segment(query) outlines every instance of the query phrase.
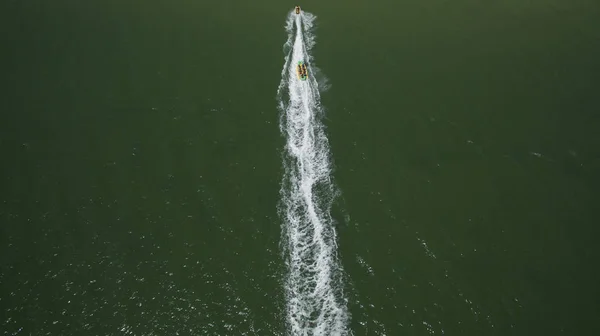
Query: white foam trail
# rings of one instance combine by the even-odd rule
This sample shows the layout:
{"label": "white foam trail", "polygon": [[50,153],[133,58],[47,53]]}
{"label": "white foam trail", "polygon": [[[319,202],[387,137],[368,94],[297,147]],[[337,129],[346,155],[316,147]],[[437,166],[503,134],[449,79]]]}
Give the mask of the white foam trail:
{"label": "white foam trail", "polygon": [[[331,205],[336,193],[330,177],[329,148],[323,125],[318,118],[322,112],[317,82],[311,70],[312,58],[309,53],[314,44],[314,36],[311,32],[315,16],[304,11],[300,16],[292,12],[288,16],[286,28],[289,37],[285,47],[291,49],[286,57],[278,94],[281,113],[280,128],[287,141],[284,159],[285,174],[282,184],[280,214],[282,218],[283,246],[288,272],[285,284],[286,289],[287,319],[290,335],[323,335],[329,336],[350,334],[347,327],[349,316],[343,294],[342,270],[337,259],[336,237],[333,218],[330,213]],[[307,63],[308,79],[304,82],[297,79],[295,67],[301,59]]]}

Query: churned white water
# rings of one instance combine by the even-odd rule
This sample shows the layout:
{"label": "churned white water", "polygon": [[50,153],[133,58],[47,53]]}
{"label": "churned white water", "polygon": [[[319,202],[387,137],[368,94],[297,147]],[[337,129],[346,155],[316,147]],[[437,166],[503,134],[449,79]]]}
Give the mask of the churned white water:
{"label": "churned white water", "polygon": [[[282,157],[285,171],[282,183],[280,211],[283,235],[282,244],[287,267],[287,276],[285,281],[287,321],[290,335],[350,335],[347,325],[349,318],[343,291],[342,270],[337,257],[336,236],[333,219],[330,212],[332,203],[336,195],[336,190],[331,180],[331,169],[328,141],[320,118],[323,111],[320,105],[319,87],[314,74],[310,51],[314,44],[313,24],[315,16],[306,12],[297,15],[292,11],[288,16],[286,28],[289,36],[284,48],[286,54],[281,83],[278,92],[279,107],[281,112],[280,129],[286,140],[286,147]],[[299,61],[307,63],[308,79],[302,82],[296,75],[296,67]]]}

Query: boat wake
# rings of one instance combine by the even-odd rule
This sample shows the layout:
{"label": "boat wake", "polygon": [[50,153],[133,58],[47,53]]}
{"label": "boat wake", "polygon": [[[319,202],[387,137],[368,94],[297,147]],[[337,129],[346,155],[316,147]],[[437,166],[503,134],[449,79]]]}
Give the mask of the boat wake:
{"label": "boat wake", "polygon": [[[291,335],[349,335],[347,324],[349,317],[343,291],[343,272],[337,257],[336,235],[330,210],[337,193],[330,176],[331,172],[328,141],[320,118],[323,112],[320,103],[319,85],[317,81],[310,52],[314,44],[313,24],[315,16],[306,12],[296,15],[293,11],[288,15],[286,27],[289,39],[284,46],[285,61],[278,93],[280,116],[280,129],[286,140],[286,147],[283,154],[284,174],[281,189],[281,200],[279,211],[282,221],[282,247],[287,268],[285,283],[288,328]],[[296,75],[296,65],[303,60],[308,66],[308,78],[300,81]]]}

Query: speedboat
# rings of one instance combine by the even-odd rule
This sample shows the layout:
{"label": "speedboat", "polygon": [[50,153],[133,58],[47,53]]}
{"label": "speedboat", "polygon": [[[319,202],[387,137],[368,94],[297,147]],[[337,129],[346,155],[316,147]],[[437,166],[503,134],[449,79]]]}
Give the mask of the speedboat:
{"label": "speedboat", "polygon": [[300,14],[300,9],[301,11],[300,6],[295,6],[295,12],[296,14]]}
{"label": "speedboat", "polygon": [[307,70],[306,65],[303,61],[299,61],[297,67],[297,74],[299,79],[302,80],[306,80],[307,78]]}

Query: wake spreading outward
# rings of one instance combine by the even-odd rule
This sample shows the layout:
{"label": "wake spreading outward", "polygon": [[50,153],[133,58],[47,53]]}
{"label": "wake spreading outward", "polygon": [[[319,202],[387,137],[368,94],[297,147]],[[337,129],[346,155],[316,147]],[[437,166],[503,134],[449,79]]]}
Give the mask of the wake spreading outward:
{"label": "wake spreading outward", "polygon": [[287,267],[287,276],[285,281],[287,318],[290,335],[350,335],[347,325],[349,317],[343,291],[342,269],[337,258],[336,236],[333,219],[330,213],[336,190],[330,178],[329,148],[323,125],[320,121],[321,113],[319,86],[315,77],[310,51],[315,42],[312,30],[315,16],[297,9],[289,14],[286,27],[288,39],[285,45],[286,58],[278,93],[279,107],[281,112],[280,129],[287,142],[283,157],[285,171],[281,189],[280,215],[282,219],[282,244]]}

